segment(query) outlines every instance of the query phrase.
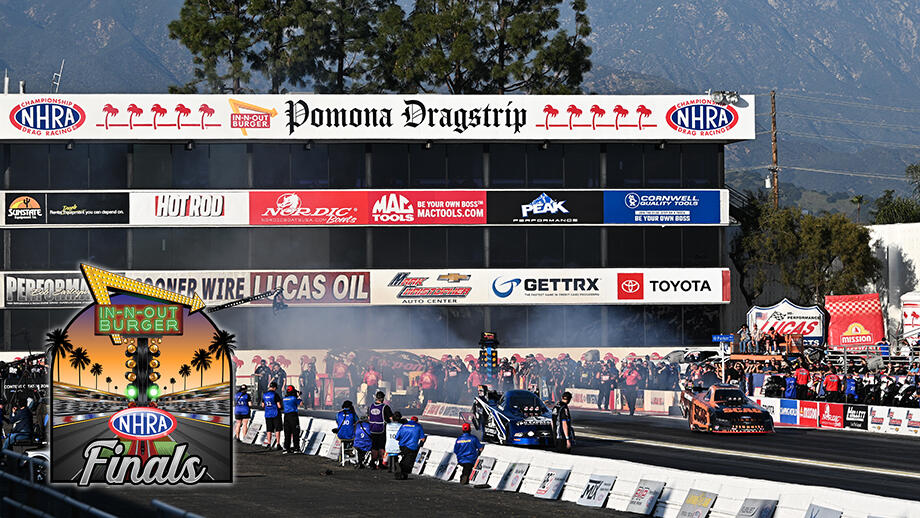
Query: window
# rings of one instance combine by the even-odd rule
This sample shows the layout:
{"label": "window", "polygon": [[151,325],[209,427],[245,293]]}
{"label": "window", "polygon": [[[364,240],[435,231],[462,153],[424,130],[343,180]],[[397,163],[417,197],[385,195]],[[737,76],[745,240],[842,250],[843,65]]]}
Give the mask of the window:
{"label": "window", "polygon": [[133,144],[133,172],[130,187],[144,189],[159,189],[172,187],[172,156],[170,144]]}
{"label": "window", "polygon": [[565,188],[600,188],[600,158],[601,146],[597,144],[577,144],[565,144],[564,158],[565,182]]}
{"label": "window", "polygon": [[366,186],[365,181],[366,164],[365,159],[365,144],[356,143],[330,144],[328,152],[329,156],[329,175],[331,188],[361,188]]}
{"label": "window", "polygon": [[683,229],[683,266],[688,267],[713,267],[720,266],[721,260],[720,256],[719,235],[721,231],[721,227],[698,227]]}
{"label": "window", "polygon": [[171,242],[172,230],[167,228],[135,228],[130,230],[132,234],[132,262],[131,267],[135,269],[148,269],[155,270],[173,268],[172,256],[180,249],[174,250]]}
{"label": "window", "polygon": [[369,230],[372,232],[373,252],[373,267],[378,268],[405,268],[410,266],[409,249],[409,230],[401,228],[376,228]]}
{"label": "window", "polygon": [[646,336],[646,345],[655,347],[668,346],[677,346],[682,344],[682,310],[681,306],[673,305],[675,306],[645,306],[646,314],[645,322]]}
{"label": "window", "polygon": [[480,268],[484,266],[483,232],[483,228],[467,227],[455,227],[447,227],[447,252],[448,258],[447,265],[451,267],[457,267]]}
{"label": "window", "polygon": [[329,145],[312,143],[309,150],[302,146],[293,145],[291,149],[292,157],[292,179],[294,187],[311,188],[329,188]]}
{"label": "window", "polygon": [[367,229],[359,228],[330,228],[329,233],[330,267],[335,268],[362,268],[366,267],[367,233]]}
{"label": "window", "polygon": [[224,189],[245,189],[249,187],[249,157],[246,144],[233,144],[216,143],[208,145],[209,151],[209,160],[207,166],[209,183],[204,187]]}
{"label": "window", "polygon": [[409,166],[409,146],[405,144],[372,144],[372,186],[376,188],[404,188],[408,186]]}
{"label": "window", "polygon": [[525,187],[525,171],[526,157],[524,144],[506,144],[501,143],[489,145],[489,173],[491,186],[502,188]]}
{"label": "window", "polygon": [[643,188],[643,153],[641,144],[607,144],[607,153],[606,182],[609,188]]}
{"label": "window", "polygon": [[34,270],[47,269],[49,265],[49,230],[43,229],[10,229],[9,233],[10,239],[9,247],[10,251],[10,268],[16,270]]}
{"label": "window", "polygon": [[411,187],[430,188],[445,187],[447,183],[446,170],[446,144],[432,144],[430,149],[425,149],[424,144],[409,144],[410,158],[410,167]]}
{"label": "window", "polygon": [[686,144],[682,145],[681,159],[683,175],[683,187],[688,188],[719,188],[719,164],[720,144],[704,144]]}
{"label": "window", "polygon": [[527,267],[559,267],[563,266],[564,245],[563,232],[563,228],[545,227],[541,228],[525,228],[527,237]]}
{"label": "window", "polygon": [[321,228],[310,228],[290,227],[292,228],[251,229],[252,235],[252,246],[253,268],[324,268],[329,266],[329,229]]}
{"label": "window", "polygon": [[645,258],[645,266],[654,267],[678,267],[682,266],[682,258],[681,229],[672,227],[650,227],[645,229],[645,243],[646,247]]}
{"label": "window", "polygon": [[49,176],[49,146],[45,144],[10,144],[10,176],[10,189],[43,189],[48,188]]}
{"label": "window", "polygon": [[84,261],[89,254],[88,245],[88,229],[84,228],[70,228],[66,229],[50,229],[50,266],[52,269],[75,270],[79,268],[80,262]]}
{"label": "window", "polygon": [[410,231],[410,266],[415,267],[430,268],[443,267],[447,266],[447,235],[443,228],[412,228]]}
{"label": "window", "polygon": [[563,159],[563,145],[550,145],[545,149],[540,149],[540,144],[527,144],[527,186],[532,187],[544,188],[549,187],[562,187],[564,174]]}
{"label": "window", "polygon": [[527,307],[523,306],[493,306],[489,308],[491,317],[492,330],[496,333],[502,347],[510,348],[523,347],[528,346],[527,335]]}
{"label": "window", "polygon": [[625,347],[642,347],[646,345],[644,319],[644,308],[640,306],[607,306],[608,346]]}
{"label": "window", "polygon": [[645,180],[647,188],[677,188],[681,187],[680,152],[681,145],[666,144],[664,149],[659,149],[657,144],[645,144],[644,148],[645,154]]}
{"label": "window", "polygon": [[448,187],[475,188],[483,187],[483,144],[446,144]]}
{"label": "window", "polygon": [[181,251],[175,252],[173,259],[173,268],[204,269],[215,269],[244,268],[248,267],[248,252],[249,248],[248,229],[242,228],[176,228],[171,239],[175,247],[181,247]]}
{"label": "window", "polygon": [[115,270],[127,269],[127,229],[121,228],[94,228],[89,230],[89,252],[88,261],[94,265]]}
{"label": "window", "polygon": [[190,189],[199,188],[207,188],[209,184],[209,157],[210,145],[199,143],[191,149],[186,149],[185,144],[172,144],[172,151],[173,187]]}
{"label": "window", "polygon": [[50,146],[50,165],[51,169],[50,184],[50,189],[84,189],[88,187],[88,180],[89,146],[85,144],[74,144],[73,150],[67,150],[64,143],[56,142]]}
{"label": "window", "polygon": [[564,265],[567,267],[601,267],[601,229],[594,227],[573,227],[564,229],[565,235],[565,261]]}
{"label": "window", "polygon": [[525,231],[526,229],[518,227],[491,227],[489,230],[489,244],[490,250],[489,265],[494,268],[522,267],[526,264],[524,252],[527,248]]}
{"label": "window", "polygon": [[273,143],[261,143],[252,145],[253,183],[253,188],[288,188],[291,182],[291,170],[289,145]]}
{"label": "window", "polygon": [[127,159],[130,147],[126,144],[104,144],[94,143],[89,146],[90,178],[90,187],[94,189],[108,189],[127,188]]}

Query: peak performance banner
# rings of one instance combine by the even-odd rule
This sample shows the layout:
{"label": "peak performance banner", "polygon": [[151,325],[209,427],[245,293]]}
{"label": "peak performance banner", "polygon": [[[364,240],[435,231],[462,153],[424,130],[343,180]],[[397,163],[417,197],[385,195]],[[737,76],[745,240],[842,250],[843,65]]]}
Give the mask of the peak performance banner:
{"label": "peak performance banner", "polygon": [[0,95],[0,140],[44,141],[58,139],[115,140],[279,140],[302,139],[329,140],[423,140],[468,141],[619,140],[730,141],[755,139],[754,95],[741,96],[736,104],[718,105],[706,95],[648,95],[626,96],[551,95],[324,95],[309,94],[247,95],[95,94],[87,95],[47,95]]}

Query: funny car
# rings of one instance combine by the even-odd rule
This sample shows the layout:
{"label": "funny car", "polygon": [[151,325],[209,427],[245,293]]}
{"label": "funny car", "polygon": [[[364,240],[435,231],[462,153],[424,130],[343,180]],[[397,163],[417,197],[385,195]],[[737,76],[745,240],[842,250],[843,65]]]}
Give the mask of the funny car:
{"label": "funny car", "polygon": [[500,399],[495,391],[481,390],[473,404],[471,422],[483,441],[509,445],[552,447],[554,443],[551,412],[536,393],[524,390],[508,390]]}
{"label": "funny car", "polygon": [[774,433],[773,419],[767,410],[751,401],[735,386],[724,384],[715,384],[707,388],[689,387],[681,394],[680,403],[681,413],[687,418],[690,431],[706,431],[716,433]]}

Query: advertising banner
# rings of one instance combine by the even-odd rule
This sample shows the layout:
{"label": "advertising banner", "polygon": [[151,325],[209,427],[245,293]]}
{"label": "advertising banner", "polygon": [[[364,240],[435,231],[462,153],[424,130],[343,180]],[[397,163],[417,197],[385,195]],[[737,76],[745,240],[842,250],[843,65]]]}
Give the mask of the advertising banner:
{"label": "advertising banner", "polygon": [[846,404],[844,407],[844,428],[862,430],[868,430],[868,407],[865,405],[858,405]]}
{"label": "advertising banner", "polygon": [[819,427],[819,413],[818,402],[814,401],[798,401],[798,425],[804,427]]}
{"label": "advertising banner", "polygon": [[728,224],[729,194],[727,190],[606,190],[604,194],[604,223],[618,225],[663,225],[713,225]]}
{"label": "advertising banner", "polygon": [[900,299],[901,301],[901,308],[903,332],[902,333],[904,337],[917,337],[920,333],[920,291],[914,291],[903,294]]}
{"label": "advertising banner", "polygon": [[779,500],[771,500],[746,498],[743,502],[735,518],[772,518]]}
{"label": "advertising banner", "polygon": [[112,191],[98,192],[55,191],[57,192],[5,192],[4,224],[17,226],[30,225],[56,225],[60,226],[81,225],[123,225],[129,223],[129,198],[127,192]]}
{"label": "advertising banner", "polygon": [[821,346],[824,342],[825,313],[819,306],[802,307],[795,304],[785,298],[775,305],[766,307],[754,306],[747,312],[747,325],[752,332],[756,324],[758,331],[765,332],[775,328],[778,335],[795,334],[803,335],[803,345]]}
{"label": "advertising banner", "polygon": [[844,428],[844,420],[845,416],[844,409],[844,405],[839,403],[831,403],[821,402],[819,412],[820,410],[819,425],[822,428]]}
{"label": "advertising banner", "polygon": [[249,193],[245,191],[143,191],[130,193],[131,207],[130,224],[134,226],[244,226],[249,224]]}
{"label": "advertising banner", "polygon": [[906,433],[907,429],[906,425],[907,409],[905,408],[889,407],[885,407],[887,411],[887,415],[885,421],[886,428],[885,433],[895,433],[897,434]]}
{"label": "advertising banner", "polygon": [[843,512],[837,510],[824,507],[814,504],[810,504],[806,511],[804,516],[810,518],[841,518]]}
{"label": "advertising banner", "polygon": [[496,459],[491,457],[484,457],[480,456],[477,460],[472,470],[469,483],[474,486],[483,484],[487,484],[496,463]]}
{"label": "advertising banner", "polygon": [[[292,306],[315,305],[319,304],[330,305],[370,304],[370,273],[366,271],[360,272],[294,271],[258,271],[248,273],[248,279],[251,287],[250,294],[255,295],[280,288],[283,302]],[[251,302],[254,306],[271,306],[273,302],[272,297]]]}
{"label": "advertising banner", "polygon": [[718,495],[717,494],[694,489],[690,489],[677,515],[678,518],[698,518],[708,516],[709,511]]}
{"label": "advertising banner", "polygon": [[830,317],[830,324],[828,330],[828,343],[830,347],[838,349],[845,347],[849,350],[864,350],[885,338],[885,327],[883,322],[879,294],[855,295],[825,296],[825,307]]}
{"label": "advertising banner", "polygon": [[528,191],[518,191],[490,190],[487,195],[488,215],[488,223],[500,225],[535,224],[543,225],[564,224],[604,224],[603,191],[542,191],[538,190]]}
{"label": "advertising banner", "polygon": [[81,273],[75,272],[9,272],[3,274],[4,295],[3,300],[6,308],[20,308],[31,307],[52,308],[83,307],[91,303],[93,299],[89,289]]}
{"label": "advertising banner", "polygon": [[529,468],[529,463],[511,463],[508,466],[499,483],[496,488],[498,490],[514,492],[518,491],[524,479]]}
{"label": "advertising banner", "polygon": [[742,96],[733,104],[717,104],[707,95],[637,95],[633,96],[573,95],[316,95],[312,94],[228,95],[110,94],[68,95],[35,94],[0,97],[0,140],[46,141],[55,139],[132,140],[244,139],[273,140],[385,140],[512,141],[575,140],[728,141],[754,139],[754,96]]}
{"label": "advertising banner", "polygon": [[648,515],[652,514],[663,489],[665,485],[665,482],[641,479],[638,483],[636,488],[625,510],[627,512]]}
{"label": "advertising banner", "polygon": [[591,507],[602,507],[605,503],[617,477],[610,475],[603,475],[591,474],[586,483],[585,487],[577,501],[579,505]]}
{"label": "advertising banner", "polygon": [[776,398],[762,397],[756,400],[757,404],[763,407],[768,412],[775,423],[782,423],[780,411],[780,399]]}
{"label": "advertising banner", "polygon": [[402,191],[371,191],[367,193],[368,201],[368,224],[375,225],[481,225],[486,223],[486,191],[440,190],[433,191],[415,190],[406,190]]}
{"label": "advertising banner", "polygon": [[539,486],[533,495],[538,498],[554,500],[559,498],[563,488],[572,470],[553,468],[549,468]]}
{"label": "advertising banner", "polygon": [[791,425],[799,425],[799,411],[798,402],[795,400],[781,399],[779,408],[780,416],[779,422],[782,424]]}
{"label": "advertising banner", "polygon": [[909,435],[916,436],[920,436],[920,410],[916,409],[907,409],[904,425],[904,431]]}
{"label": "advertising banner", "polygon": [[883,433],[887,431],[888,408],[879,406],[869,406],[869,417],[868,430],[872,432]]}

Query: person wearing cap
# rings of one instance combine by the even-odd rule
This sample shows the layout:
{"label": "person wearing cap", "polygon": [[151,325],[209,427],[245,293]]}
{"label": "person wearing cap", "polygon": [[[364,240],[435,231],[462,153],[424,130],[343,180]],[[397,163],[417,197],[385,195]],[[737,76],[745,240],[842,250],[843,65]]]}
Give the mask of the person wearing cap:
{"label": "person wearing cap", "polygon": [[386,423],[392,418],[393,413],[389,405],[384,403],[385,395],[383,391],[377,391],[374,395],[374,403],[368,407],[369,430],[371,435],[372,444],[371,449],[372,469],[382,469],[386,464],[386,456],[385,452],[386,444]]}
{"label": "person wearing cap", "polygon": [[301,393],[304,404],[304,408],[314,408],[315,404],[316,376],[317,374],[315,366],[316,362],[315,356],[307,361],[302,370],[299,380],[301,388]]}
{"label": "person wearing cap", "polygon": [[561,399],[552,410],[552,420],[556,447],[558,451],[565,453],[570,452],[574,441],[574,430],[572,426],[571,414],[568,406],[573,395],[567,391],[562,394]]}
{"label": "person wearing cap", "polygon": [[285,398],[283,398],[283,427],[285,436],[284,439],[284,454],[298,453],[298,449],[300,433],[298,410],[302,403],[297,391],[292,384],[287,387]]}
{"label": "person wearing cap", "polygon": [[365,463],[365,459],[372,450],[372,437],[370,429],[369,419],[366,415],[360,417],[356,425],[354,444],[358,457],[358,461],[357,468],[363,468]]}
{"label": "person wearing cap", "polygon": [[280,433],[282,430],[282,418],[280,414],[282,407],[282,400],[276,392],[277,387],[277,383],[271,382],[268,387],[268,389],[262,396],[262,406],[264,413],[266,424],[266,446],[271,447],[273,443],[279,449],[281,448],[280,439]]}
{"label": "person wearing cap", "polygon": [[640,371],[633,362],[630,362],[626,368],[621,373],[623,392],[625,398],[629,409],[629,415],[634,415],[639,386],[642,380],[642,375]]}
{"label": "person wearing cap", "polygon": [[398,456],[400,452],[399,443],[397,439],[397,435],[400,428],[405,421],[402,417],[401,413],[397,411],[393,413],[390,420],[386,426],[386,436],[385,451],[387,456],[387,460],[386,464],[389,472],[399,473]]}
{"label": "person wearing cap", "polygon": [[265,359],[262,359],[259,366],[254,370],[254,375],[257,379],[257,391],[256,400],[261,401],[263,393],[267,392],[270,379],[270,370]]}
{"label": "person wearing cap", "polygon": [[400,464],[400,472],[396,476],[397,479],[406,480],[414,464],[419,450],[427,438],[427,436],[419,423],[417,416],[412,416],[408,422],[402,425],[397,433],[396,439],[398,441],[402,458]]}
{"label": "person wearing cap", "polygon": [[234,427],[234,438],[241,440],[247,433],[251,412],[251,397],[248,393],[248,386],[244,384],[239,386],[235,396],[234,413],[235,422]]}
{"label": "person wearing cap", "polygon": [[471,427],[469,423],[462,423],[462,435],[456,440],[453,451],[456,456],[458,465],[462,467],[460,483],[464,485],[468,484],[473,467],[478,457],[483,450],[483,446],[477,437],[471,433]]}

